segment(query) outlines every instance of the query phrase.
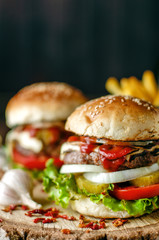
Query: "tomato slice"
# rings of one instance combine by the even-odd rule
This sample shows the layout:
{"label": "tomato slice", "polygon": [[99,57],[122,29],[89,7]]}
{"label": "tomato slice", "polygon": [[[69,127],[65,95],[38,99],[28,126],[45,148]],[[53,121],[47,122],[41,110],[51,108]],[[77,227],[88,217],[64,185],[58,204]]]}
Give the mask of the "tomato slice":
{"label": "tomato slice", "polygon": [[29,169],[34,169],[43,170],[48,159],[53,158],[54,160],[54,165],[58,168],[59,168],[63,165],[63,161],[61,161],[58,157],[48,156],[41,155],[39,156],[34,155],[36,154],[28,155],[27,156],[22,154],[14,148],[13,149],[13,156],[14,162],[18,163]]}
{"label": "tomato slice", "polygon": [[118,199],[122,200],[135,200],[145,198],[150,198],[159,195],[159,184],[155,184],[153,185],[152,185],[144,187],[137,187],[131,186],[120,188],[115,186],[114,190],[110,192],[110,194]]}

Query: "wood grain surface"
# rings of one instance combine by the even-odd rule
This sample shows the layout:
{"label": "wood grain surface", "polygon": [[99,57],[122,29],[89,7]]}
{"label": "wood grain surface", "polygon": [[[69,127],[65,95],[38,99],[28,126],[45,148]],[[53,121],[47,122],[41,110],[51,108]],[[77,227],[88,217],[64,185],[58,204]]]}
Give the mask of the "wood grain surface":
{"label": "wood grain surface", "polygon": [[[62,239],[81,240],[88,239],[86,240],[97,239],[121,240],[141,239],[145,239],[154,240],[159,239],[159,210],[149,215],[146,215],[142,217],[129,219],[127,223],[122,226],[118,227],[114,227],[112,223],[113,220],[106,220],[106,228],[99,230],[90,230],[90,232],[85,231],[88,229],[82,229],[78,227],[79,223],[79,220],[75,221],[70,221],[63,219],[58,218],[57,221],[58,222],[46,224],[38,223],[34,223],[33,221],[35,217],[29,217],[25,215],[26,211],[22,210],[16,210],[11,213],[2,211],[3,207],[1,207],[0,214],[0,218],[2,221],[0,224],[0,240],[7,240],[11,239],[18,240],[24,239],[31,240],[37,239],[38,240],[47,239],[45,240]],[[42,191],[41,185],[38,185],[34,190],[34,197],[38,202],[42,203],[44,208],[53,207],[60,209],[61,214],[66,214],[69,216],[75,216],[78,220],[80,215],[69,208],[63,209],[51,203],[46,201],[46,195]],[[62,229],[70,229],[72,233],[68,234],[62,233]]]}

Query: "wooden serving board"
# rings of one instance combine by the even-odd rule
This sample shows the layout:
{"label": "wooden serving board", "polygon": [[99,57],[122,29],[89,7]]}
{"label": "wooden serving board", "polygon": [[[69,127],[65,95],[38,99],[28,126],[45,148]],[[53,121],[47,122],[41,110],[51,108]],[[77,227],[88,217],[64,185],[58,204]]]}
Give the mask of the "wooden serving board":
{"label": "wooden serving board", "polygon": [[[149,215],[146,215],[142,217],[133,219],[129,219],[127,223],[122,226],[118,227],[114,227],[112,223],[113,220],[106,220],[106,227],[105,229],[85,231],[88,229],[82,229],[78,227],[80,221],[70,221],[63,219],[58,218],[57,222],[48,224],[36,223],[33,222],[34,217],[29,217],[25,215],[26,211],[22,210],[15,210],[11,213],[2,211],[2,207],[1,206],[0,214],[0,218],[2,221],[0,224],[0,240],[10,240],[8,239],[20,240],[24,239],[31,240],[41,240],[45,239],[48,240],[64,239],[77,240],[81,240],[88,239],[86,240],[96,239],[123,240],[140,239],[144,239],[155,240],[159,239],[159,210]],[[79,219],[79,214],[70,209],[63,209],[58,206],[56,206],[51,203],[46,201],[46,195],[42,191],[41,185],[38,185],[34,190],[34,198],[40,203],[42,203],[44,208],[53,207],[60,209],[61,213],[69,216],[73,216]],[[68,234],[62,233],[62,229],[70,229],[72,233]]]}

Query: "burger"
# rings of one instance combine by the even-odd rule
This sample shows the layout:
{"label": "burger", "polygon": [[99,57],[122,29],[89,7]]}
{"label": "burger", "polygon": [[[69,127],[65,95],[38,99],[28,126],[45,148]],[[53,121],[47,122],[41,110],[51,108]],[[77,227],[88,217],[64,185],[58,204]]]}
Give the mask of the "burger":
{"label": "burger", "polygon": [[27,86],[22,89],[14,96],[9,101],[6,108],[6,124],[13,129],[7,133],[6,142],[9,156],[16,167],[18,166],[33,170],[33,169],[40,170],[44,169],[47,160],[52,157],[54,158],[54,164],[59,168],[63,162],[59,159],[60,149],[60,145],[68,139],[69,133],[64,128],[64,124],[67,117],[72,113],[75,108],[86,101],[86,97],[77,89],[65,83],[53,82],[40,82],[42,83],[37,83]]}
{"label": "burger", "polygon": [[56,203],[66,207],[70,204],[71,208],[79,213],[95,217],[106,218],[121,218],[136,217],[153,211],[159,208],[159,167],[158,163],[159,157],[159,109],[149,103],[133,97],[127,96],[106,96],[90,101],[77,108],[69,117],[65,126],[66,130],[73,133],[61,147],[61,159],[65,162],[59,172],[52,166],[51,161],[48,161],[43,184],[45,191],[49,193],[50,198]]}

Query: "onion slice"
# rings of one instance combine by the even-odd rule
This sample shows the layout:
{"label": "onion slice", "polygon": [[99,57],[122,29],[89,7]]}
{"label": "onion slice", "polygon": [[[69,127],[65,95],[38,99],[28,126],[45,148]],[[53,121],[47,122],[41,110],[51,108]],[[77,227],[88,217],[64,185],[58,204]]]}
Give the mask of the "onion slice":
{"label": "onion slice", "polygon": [[63,165],[60,170],[60,173],[77,173],[90,172],[99,173],[104,172],[102,173],[107,172],[103,167],[94,165],[86,164],[65,164],[67,165]]}
{"label": "onion slice", "polygon": [[152,165],[147,167],[143,167],[139,168],[126,170],[113,172],[101,173],[94,173],[96,172],[89,173],[84,173],[84,177],[88,180],[97,183],[107,183],[105,184],[113,183],[117,183],[129,181],[133,179],[135,179],[142,176],[149,174],[158,170],[159,170],[159,166],[158,163],[156,163]]}

